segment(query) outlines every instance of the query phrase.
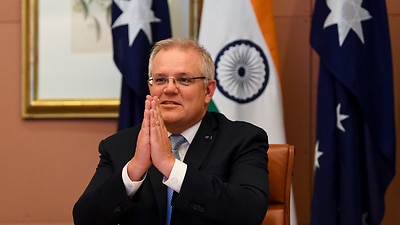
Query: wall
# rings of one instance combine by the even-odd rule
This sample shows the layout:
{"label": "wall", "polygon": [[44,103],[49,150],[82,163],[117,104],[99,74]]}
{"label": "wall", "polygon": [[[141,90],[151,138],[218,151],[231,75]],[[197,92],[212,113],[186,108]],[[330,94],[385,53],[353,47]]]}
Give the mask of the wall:
{"label": "wall", "polygon": [[87,184],[94,170],[98,160],[97,145],[100,139],[116,131],[116,119],[56,120],[22,120],[21,114],[21,0],[1,0],[0,5],[0,75],[2,79],[0,83],[0,144],[0,224],[50,224],[55,225],[72,224],[72,206]]}
{"label": "wall", "polygon": [[[64,119],[42,120],[22,120],[21,112],[21,0],[0,0],[0,73],[2,80],[0,84],[0,160],[0,225],[34,225],[38,224],[61,225],[72,225],[71,209],[74,203],[83,190],[93,173],[98,160],[97,145],[99,140],[116,131],[116,119]],[[315,117],[318,58],[309,46],[310,19],[313,6],[312,0],[273,0],[277,31],[287,134],[287,141],[296,146],[296,152],[294,178],[294,191],[299,225],[309,224],[310,204],[312,189],[313,158],[315,138]],[[400,128],[400,86],[400,3],[396,0],[388,0],[389,18],[391,31],[395,77],[396,111],[397,118],[396,127]],[[389,188],[387,195],[387,206],[383,225],[391,225],[400,224],[400,215],[397,210],[399,206],[397,200],[400,196],[400,178],[398,174]],[[398,153],[397,158],[398,163],[400,158]]]}

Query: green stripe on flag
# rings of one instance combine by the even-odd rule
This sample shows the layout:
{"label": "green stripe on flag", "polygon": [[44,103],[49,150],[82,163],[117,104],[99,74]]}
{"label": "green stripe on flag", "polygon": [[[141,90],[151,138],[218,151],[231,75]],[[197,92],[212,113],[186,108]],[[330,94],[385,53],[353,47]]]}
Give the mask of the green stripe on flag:
{"label": "green stripe on flag", "polygon": [[212,99],[208,107],[208,111],[213,112],[219,112],[219,111],[213,100]]}

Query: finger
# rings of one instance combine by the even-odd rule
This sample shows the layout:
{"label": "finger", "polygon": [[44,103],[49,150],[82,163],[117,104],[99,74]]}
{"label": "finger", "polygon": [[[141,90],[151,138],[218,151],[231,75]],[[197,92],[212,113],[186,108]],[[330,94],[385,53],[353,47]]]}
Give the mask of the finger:
{"label": "finger", "polygon": [[159,110],[158,111],[157,102],[157,98],[156,98],[150,103],[152,104],[150,112],[151,112],[150,121],[150,133],[151,143],[161,146],[165,144],[165,138],[168,142],[169,141],[168,136],[168,132],[165,126]]}
{"label": "finger", "polygon": [[146,128],[147,127],[148,129],[149,125],[150,115],[151,101],[147,100],[145,100],[145,107],[144,111],[142,124],[142,128]]}
{"label": "finger", "polygon": [[147,100],[151,102],[153,99],[153,97],[149,95],[146,95],[146,100]]}
{"label": "finger", "polygon": [[159,104],[159,99],[156,95],[154,98],[153,96],[153,99],[151,103],[151,108],[154,109],[155,113],[154,111],[154,118],[158,121],[160,126],[163,126],[164,125]]}
{"label": "finger", "polygon": [[168,133],[166,128],[164,124],[163,118],[162,118],[160,109],[159,105],[159,101],[158,97],[154,97],[152,103],[151,101],[152,106],[153,114],[152,116],[155,122],[154,122],[158,129],[157,130],[157,134],[159,137],[168,136]]}

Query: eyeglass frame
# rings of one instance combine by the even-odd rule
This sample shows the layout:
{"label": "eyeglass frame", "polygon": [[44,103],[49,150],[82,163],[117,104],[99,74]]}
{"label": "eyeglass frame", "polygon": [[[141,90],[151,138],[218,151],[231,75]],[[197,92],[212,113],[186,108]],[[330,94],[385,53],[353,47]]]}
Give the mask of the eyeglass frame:
{"label": "eyeglass frame", "polygon": [[[206,80],[210,79],[204,76],[199,76],[197,77],[177,77],[179,78],[171,77],[159,77],[155,78],[153,77],[149,77],[148,82],[150,85],[151,86],[156,86],[154,87],[160,86],[158,87],[165,86],[168,84],[169,84],[169,80],[172,79],[174,84],[176,85],[178,84],[182,86],[189,86],[193,84],[194,84],[195,80],[202,79],[202,80]],[[156,80],[155,82],[154,79],[165,79],[164,83],[160,84],[156,84]],[[186,84],[181,80],[184,79],[188,80],[188,83]],[[205,82],[204,84],[206,84]]]}

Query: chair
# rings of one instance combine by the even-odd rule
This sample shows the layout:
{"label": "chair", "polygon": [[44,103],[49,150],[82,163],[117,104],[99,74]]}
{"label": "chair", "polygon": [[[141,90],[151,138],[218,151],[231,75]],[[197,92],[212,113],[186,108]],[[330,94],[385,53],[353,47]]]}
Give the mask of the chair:
{"label": "chair", "polygon": [[269,175],[270,189],[270,195],[269,206],[265,217],[262,225],[290,225],[290,197],[292,177],[293,168],[294,160],[294,146],[287,144],[270,144],[267,154],[269,159],[268,164]]}

